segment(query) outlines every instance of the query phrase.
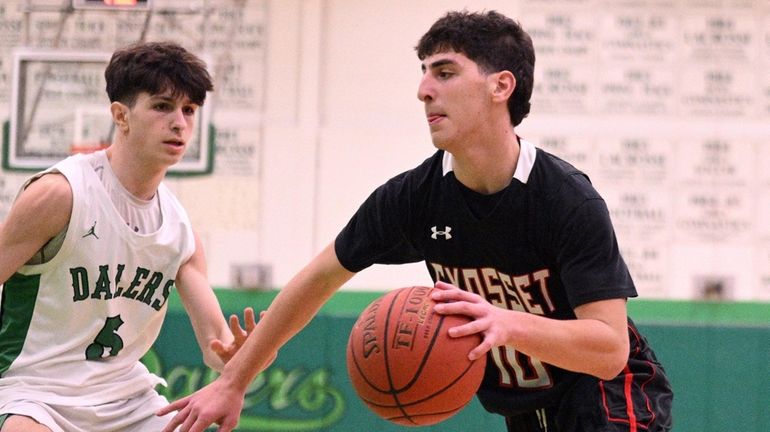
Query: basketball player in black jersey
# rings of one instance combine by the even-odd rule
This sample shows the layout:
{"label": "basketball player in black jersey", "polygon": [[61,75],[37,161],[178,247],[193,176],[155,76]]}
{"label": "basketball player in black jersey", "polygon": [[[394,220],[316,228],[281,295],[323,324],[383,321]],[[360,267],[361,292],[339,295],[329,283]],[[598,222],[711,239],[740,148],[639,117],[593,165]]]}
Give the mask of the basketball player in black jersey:
{"label": "basketball player in black jersey", "polygon": [[498,13],[452,12],[439,19],[421,39],[416,49],[424,70],[417,97],[423,102],[432,140],[439,151],[415,168],[393,178],[373,192],[334,241],[289,282],[270,307],[265,316],[216,382],[162,411],[181,410],[165,431],[183,423],[182,431],[199,432],[213,422],[232,427],[238,417],[246,387],[281,346],[310,320],[325,300],[356,273],[375,263],[390,264],[424,261],[439,290],[434,293],[439,313],[470,315],[474,321],[449,331],[454,337],[478,332],[484,339],[469,357],[488,356],[486,375],[477,396],[488,411],[503,416],[510,432],[658,432],[671,430],[672,391],[663,370],[645,339],[627,317],[626,298],[638,295],[620,253],[606,205],[583,172],[517,136],[514,129],[529,112],[535,57],[532,41],[517,23]]}

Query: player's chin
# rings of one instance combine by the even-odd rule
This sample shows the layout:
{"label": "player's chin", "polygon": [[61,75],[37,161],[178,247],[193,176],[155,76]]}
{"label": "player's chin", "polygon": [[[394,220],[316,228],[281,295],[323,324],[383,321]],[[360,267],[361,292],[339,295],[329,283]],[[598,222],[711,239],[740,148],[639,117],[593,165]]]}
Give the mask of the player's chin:
{"label": "player's chin", "polygon": [[437,137],[436,134],[431,134],[431,136],[432,142],[435,148],[439,150],[447,150],[445,144],[445,140],[441,139],[441,137]]}
{"label": "player's chin", "polygon": [[445,130],[439,131],[432,131],[431,135],[431,139],[433,144],[435,148],[439,150],[443,150],[450,153],[453,153],[453,150],[457,149],[457,140],[456,135],[451,134],[451,131]]}
{"label": "player's chin", "polygon": [[184,146],[180,146],[180,148],[166,148],[166,150],[161,157],[162,163],[167,166],[171,166],[175,165],[180,162],[183,158],[185,153],[186,148]]}

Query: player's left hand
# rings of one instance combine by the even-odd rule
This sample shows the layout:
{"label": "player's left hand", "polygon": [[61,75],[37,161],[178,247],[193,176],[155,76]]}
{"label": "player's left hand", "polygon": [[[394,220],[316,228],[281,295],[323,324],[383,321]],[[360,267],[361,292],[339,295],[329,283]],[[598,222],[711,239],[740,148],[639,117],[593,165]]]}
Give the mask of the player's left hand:
{"label": "player's left hand", "polygon": [[436,290],[431,294],[431,298],[438,303],[434,308],[437,313],[448,315],[464,315],[471,318],[472,322],[448,329],[450,337],[461,337],[480,333],[483,341],[469,353],[469,359],[474,360],[483,356],[494,347],[509,344],[510,330],[509,325],[515,325],[515,316],[518,312],[496,307],[480,296],[460,289],[453,285],[440,281],[435,284]]}
{"label": "player's left hand", "polygon": [[[233,342],[226,343],[218,339],[211,341],[210,346],[211,350],[217,354],[224,363],[227,363],[235,354],[245,342],[248,336],[256,326],[254,310],[250,307],[244,308],[244,320],[245,330],[241,327],[238,316],[234,314],[229,317],[229,327],[233,337]],[[260,314],[260,318],[265,314],[264,310]]]}

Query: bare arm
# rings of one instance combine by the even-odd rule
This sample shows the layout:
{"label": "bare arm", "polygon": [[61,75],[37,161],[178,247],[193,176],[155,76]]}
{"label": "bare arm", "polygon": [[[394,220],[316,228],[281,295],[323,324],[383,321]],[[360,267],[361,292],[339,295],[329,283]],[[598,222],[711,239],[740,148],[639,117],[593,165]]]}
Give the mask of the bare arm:
{"label": "bare arm", "polygon": [[64,229],[68,224],[72,209],[72,191],[66,178],[60,174],[46,174],[29,185],[21,194],[12,207],[5,221],[0,227],[0,285],[6,281],[39,250],[52,238]]}
{"label": "bare arm", "polygon": [[436,300],[454,302],[437,305],[436,309],[439,313],[468,315],[474,318],[472,322],[450,330],[450,335],[459,336],[482,332],[483,342],[469,354],[474,358],[478,358],[495,346],[511,345],[521,352],[542,361],[568,370],[585,373],[604,379],[610,379],[616,376],[626,364],[629,347],[626,305],[626,299],[613,299],[588,303],[575,308],[576,320],[557,320],[528,313],[503,309],[490,304],[480,296],[460,290],[440,281],[436,287],[441,289],[433,295]]}
{"label": "bare arm", "polygon": [[212,423],[221,424],[219,431],[228,432],[234,428],[240,415],[245,393],[250,383],[271,361],[278,349],[306,325],[335,291],[354,275],[343,267],[337,258],[333,245],[329,245],[292,279],[280,292],[268,309],[266,314],[231,361],[227,363],[221,376],[215,381],[192,395],[175,402],[159,411],[159,416],[178,409],[179,412],[163,431],[172,431],[181,424],[179,431],[201,432]]}
{"label": "bare arm", "polygon": [[199,236],[195,233],[195,251],[188,261],[181,266],[177,274],[175,284],[184,307],[189,317],[206,365],[213,369],[221,372],[223,367],[224,363],[211,348],[211,343],[217,339],[225,343],[232,343],[233,337],[229,330],[218,301],[208,281],[207,267],[205,255]]}
{"label": "bare arm", "polygon": [[267,364],[277,350],[309,323],[324,303],[346,282],[354,275],[343,267],[338,261],[333,245],[329,245],[295,276],[288,283],[279,293],[266,312],[265,316],[239,352],[225,368],[222,379],[231,380],[233,386],[238,386],[245,392],[246,388]]}

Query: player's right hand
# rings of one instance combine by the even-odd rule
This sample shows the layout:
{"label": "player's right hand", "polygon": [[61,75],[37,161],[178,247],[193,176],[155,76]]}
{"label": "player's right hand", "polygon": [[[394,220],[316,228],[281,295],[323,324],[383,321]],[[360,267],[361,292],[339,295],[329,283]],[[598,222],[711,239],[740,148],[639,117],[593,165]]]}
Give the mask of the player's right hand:
{"label": "player's right hand", "polygon": [[221,377],[192,394],[176,401],[157,411],[155,415],[162,416],[172,412],[179,411],[161,432],[203,432],[209,426],[213,424],[220,425],[216,432],[231,432],[237,425],[243,405],[245,394],[234,386],[227,384]]}
{"label": "player's right hand", "polygon": [[511,319],[511,314],[519,314],[520,312],[507,310],[493,305],[479,295],[462,290],[455,286],[438,280],[435,285],[436,290],[431,293],[431,298],[437,303],[434,309],[437,313],[448,315],[455,314],[469,316],[473,320],[468,323],[448,329],[448,334],[452,337],[462,337],[474,334],[481,334],[483,340],[477,347],[470,351],[468,356],[471,361],[475,360],[483,356],[494,347],[511,343],[510,330],[511,323],[515,323],[515,319]]}

